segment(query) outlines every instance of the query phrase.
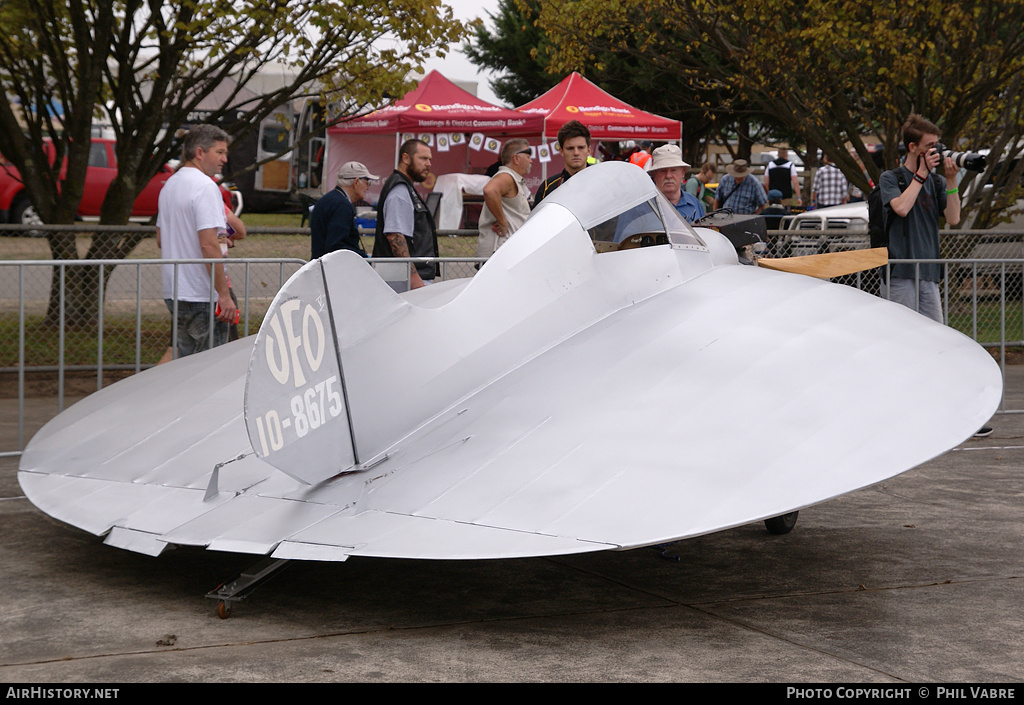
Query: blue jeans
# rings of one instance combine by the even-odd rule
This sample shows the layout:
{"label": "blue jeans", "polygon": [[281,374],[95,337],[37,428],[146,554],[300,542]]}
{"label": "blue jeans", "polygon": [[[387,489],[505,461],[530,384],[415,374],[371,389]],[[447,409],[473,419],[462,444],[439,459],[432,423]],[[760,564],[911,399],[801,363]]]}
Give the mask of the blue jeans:
{"label": "blue jeans", "polygon": [[[175,325],[177,332],[177,341],[176,358],[182,357],[206,350],[210,348],[210,338],[209,325],[211,310],[215,308],[215,304],[208,302],[177,301],[178,313]],[[230,324],[214,319],[213,346],[218,346],[228,342]],[[173,318],[175,302],[169,298],[164,300]],[[169,345],[174,346],[172,341]]]}

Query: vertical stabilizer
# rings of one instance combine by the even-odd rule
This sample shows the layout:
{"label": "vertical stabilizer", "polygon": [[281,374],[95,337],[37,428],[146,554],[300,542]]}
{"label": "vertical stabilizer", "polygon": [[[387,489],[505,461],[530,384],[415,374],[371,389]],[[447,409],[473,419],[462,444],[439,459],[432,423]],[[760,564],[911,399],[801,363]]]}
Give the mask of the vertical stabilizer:
{"label": "vertical stabilizer", "polygon": [[321,262],[317,260],[306,265],[289,280],[274,299],[258,333],[250,360],[245,389],[244,416],[249,438],[258,457],[304,483],[315,484],[355,466],[359,461],[353,442],[343,371],[339,358]]}

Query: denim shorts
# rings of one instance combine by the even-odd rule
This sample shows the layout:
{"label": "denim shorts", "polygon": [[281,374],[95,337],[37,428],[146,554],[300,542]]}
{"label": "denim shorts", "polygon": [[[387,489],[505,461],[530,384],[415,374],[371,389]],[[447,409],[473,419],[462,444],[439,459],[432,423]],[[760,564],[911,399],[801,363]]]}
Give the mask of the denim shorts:
{"label": "denim shorts", "polygon": [[[210,348],[209,322],[211,311],[216,305],[208,302],[199,302],[177,301],[178,313],[174,328],[177,332],[177,348],[176,357],[182,357],[206,350]],[[214,319],[213,344],[214,348],[228,341],[230,327],[228,323]],[[165,298],[165,302],[173,318],[175,301]],[[172,341],[175,333],[172,329]]]}
{"label": "denim shorts", "polygon": [[887,289],[883,283],[880,294],[885,298],[904,305],[940,323],[945,323],[942,311],[942,303],[938,283],[932,281],[907,279],[892,277]]}

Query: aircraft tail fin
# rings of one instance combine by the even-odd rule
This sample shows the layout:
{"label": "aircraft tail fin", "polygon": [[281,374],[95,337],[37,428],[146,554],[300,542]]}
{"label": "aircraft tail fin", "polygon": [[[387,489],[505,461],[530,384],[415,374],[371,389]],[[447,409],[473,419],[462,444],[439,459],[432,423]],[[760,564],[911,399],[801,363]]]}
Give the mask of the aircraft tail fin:
{"label": "aircraft tail fin", "polygon": [[[336,253],[305,265],[284,285],[273,301],[258,333],[251,357],[245,385],[244,418],[251,443],[258,457],[302,482],[314,484],[359,465],[360,459],[354,433],[331,299],[325,275],[325,259],[344,260],[347,253]],[[387,290],[382,297],[379,292],[369,292],[365,303],[368,309],[375,298],[384,308],[403,303],[372,271],[363,266],[374,280]]]}

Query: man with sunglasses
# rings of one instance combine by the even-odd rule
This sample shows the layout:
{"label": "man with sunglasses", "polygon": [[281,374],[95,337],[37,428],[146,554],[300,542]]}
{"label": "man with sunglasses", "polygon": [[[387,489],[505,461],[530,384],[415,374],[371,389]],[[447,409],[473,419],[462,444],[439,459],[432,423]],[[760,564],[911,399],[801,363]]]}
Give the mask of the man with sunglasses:
{"label": "man with sunglasses", "polygon": [[379,177],[370,173],[362,163],[352,161],[343,164],[338,173],[336,187],[319,199],[314,207],[310,216],[311,240],[311,259],[316,259],[330,252],[342,249],[348,249],[366,257],[355,221],[355,209],[354,204],[364,200],[370,181],[378,181]]}
{"label": "man with sunglasses", "polygon": [[479,233],[476,257],[487,258],[492,254],[523,224],[530,213],[530,193],[526,186],[525,178],[532,166],[532,151],[527,140],[522,138],[513,138],[506,142],[501,153],[501,167],[483,188],[484,204],[479,223]]}

